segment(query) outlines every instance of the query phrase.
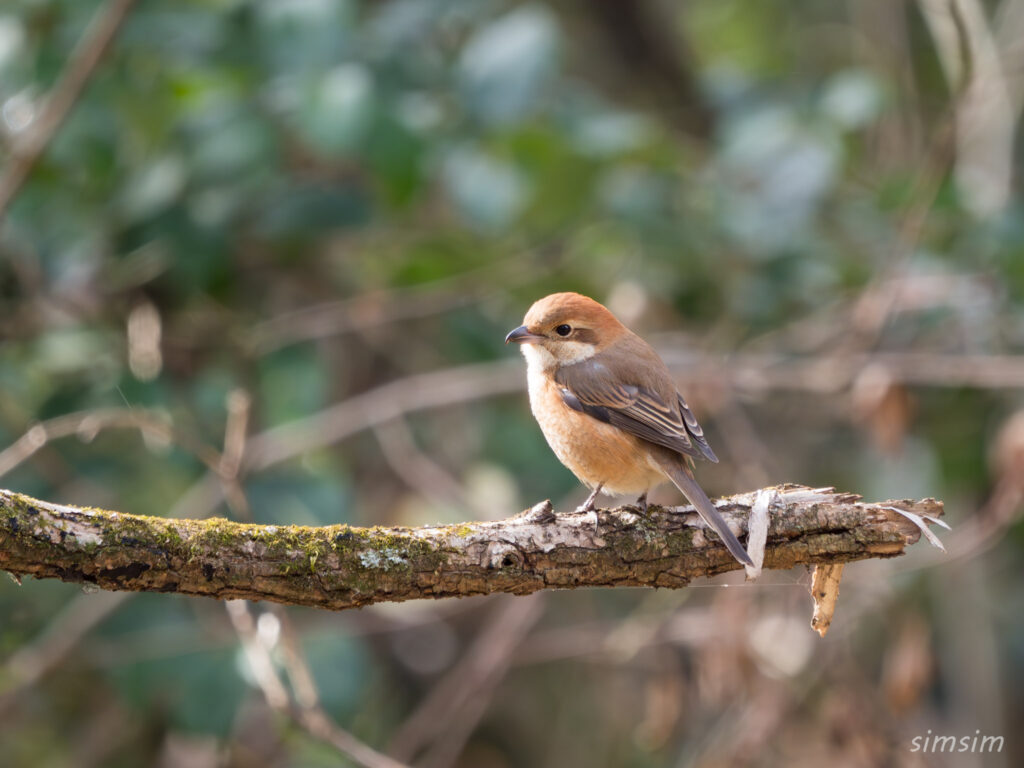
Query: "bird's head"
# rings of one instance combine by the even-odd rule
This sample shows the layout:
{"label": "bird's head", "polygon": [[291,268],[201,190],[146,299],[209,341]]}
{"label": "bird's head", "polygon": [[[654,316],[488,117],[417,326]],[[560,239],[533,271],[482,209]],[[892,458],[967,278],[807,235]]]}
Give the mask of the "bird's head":
{"label": "bird's head", "polygon": [[538,363],[544,370],[585,361],[629,332],[609,310],[595,300],[576,293],[567,292],[549,295],[535,302],[527,312],[522,325],[509,333],[504,341],[520,343],[530,364]]}

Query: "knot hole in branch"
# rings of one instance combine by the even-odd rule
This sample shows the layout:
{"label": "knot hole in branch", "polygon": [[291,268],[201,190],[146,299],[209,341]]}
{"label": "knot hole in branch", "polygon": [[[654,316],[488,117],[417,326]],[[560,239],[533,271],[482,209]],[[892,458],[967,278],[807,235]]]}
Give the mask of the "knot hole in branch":
{"label": "knot hole in branch", "polygon": [[490,569],[499,569],[510,568],[521,569],[525,564],[525,558],[518,548],[511,544],[500,542],[490,542],[485,553],[484,564]]}

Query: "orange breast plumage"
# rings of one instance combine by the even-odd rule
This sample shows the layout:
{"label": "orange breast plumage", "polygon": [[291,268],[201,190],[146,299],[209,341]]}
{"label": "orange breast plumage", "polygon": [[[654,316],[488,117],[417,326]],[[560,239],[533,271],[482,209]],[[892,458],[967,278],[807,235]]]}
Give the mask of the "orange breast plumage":
{"label": "orange breast plumage", "polygon": [[585,414],[571,409],[563,402],[559,385],[545,372],[531,369],[528,374],[531,409],[548,443],[561,462],[574,473],[581,482],[591,488],[603,483],[603,490],[610,494],[639,494],[666,480],[664,474],[650,456],[651,446],[647,446],[640,439]]}

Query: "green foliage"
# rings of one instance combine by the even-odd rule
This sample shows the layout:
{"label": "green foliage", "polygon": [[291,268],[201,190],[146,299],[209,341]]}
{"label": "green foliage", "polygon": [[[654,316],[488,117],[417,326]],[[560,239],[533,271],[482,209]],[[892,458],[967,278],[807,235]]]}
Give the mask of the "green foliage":
{"label": "green foliage", "polygon": [[[879,494],[945,496],[958,529],[1000,480],[989,460],[1021,390],[895,382],[886,407],[857,382],[772,384],[728,366],[730,357],[759,354],[812,360],[839,352],[1013,355],[1024,346],[1024,218],[1017,189],[1003,210],[980,216],[956,174],[950,94],[931,33],[915,4],[709,0],[674,3],[571,4],[424,0],[149,0],[137,3],[84,93],[0,221],[0,452],[40,421],[97,408],[154,409],[192,441],[222,450],[232,391],[249,393],[249,436],[317,414],[312,432],[335,427],[323,409],[414,374],[516,356],[500,342],[535,298],[556,290],[579,290],[607,303],[668,353],[704,353],[725,372],[684,371],[702,384],[685,390],[724,462],[697,470],[712,493],[789,480]],[[1019,602],[1020,580],[1004,568],[955,587],[929,569],[914,583],[887,584],[889,598],[930,628],[927,668],[937,670],[909,709],[888,711],[845,676],[885,669],[899,624],[846,629],[851,655],[813,657],[814,672],[750,672],[746,684],[731,678],[716,636],[643,650],[611,631],[595,658],[615,657],[613,672],[558,659],[542,669],[515,666],[463,753],[466,765],[561,764],[663,765],[738,761],[712,743],[744,701],[767,701],[788,715],[764,763],[797,765],[786,745],[810,733],[865,732],[848,738],[878,763],[898,763],[908,728],[964,719],[954,703],[1001,699],[978,680],[1021,686],[1020,611],[993,618],[976,606]],[[520,393],[414,414],[403,431],[362,429],[256,472],[241,461],[246,506],[226,505],[189,442],[141,438],[136,430],[89,430],[53,441],[0,477],[0,485],[43,497],[148,514],[218,514],[283,525],[410,523],[507,515],[548,496],[562,509],[581,499],[577,483],[552,457]],[[92,764],[164,764],[165,734],[213,734],[228,750],[262,732],[284,765],[337,763],[333,752],[253,715],[257,694],[238,662],[237,640],[222,609],[152,594],[131,599],[58,665],[134,724]],[[384,745],[485,623],[490,603],[453,608],[402,606],[392,618],[296,615],[322,697],[331,714],[376,745]],[[0,16],[0,166],[12,163],[9,138],[27,129],[97,8],[98,0],[7,0]],[[18,765],[59,764],[105,711],[51,686],[32,687],[30,706],[0,727]],[[0,582],[0,651],[6,656],[41,637],[62,606],[83,600],[72,585]],[[584,634],[596,621],[629,624],[641,595],[620,592],[553,596],[545,623]],[[765,644],[763,624],[742,621],[715,589],[685,599],[735,641],[737,669],[769,669],[757,648],[800,646],[786,639]],[[905,285],[874,332],[859,308],[866,295]],[[804,598],[750,589],[750,615],[784,613]],[[958,635],[964,605],[991,642],[981,654]],[[1020,559],[1020,524],[997,550],[998,564]],[[401,652],[406,633],[416,634],[431,665]],[[847,699],[880,721],[844,715]],[[649,28],[631,22],[625,6],[642,8]],[[949,660],[993,657],[991,670]]]}

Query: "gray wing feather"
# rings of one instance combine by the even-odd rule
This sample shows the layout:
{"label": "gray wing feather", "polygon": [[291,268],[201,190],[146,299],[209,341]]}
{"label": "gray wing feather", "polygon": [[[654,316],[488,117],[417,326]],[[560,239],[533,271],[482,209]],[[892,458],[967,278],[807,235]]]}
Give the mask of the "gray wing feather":
{"label": "gray wing feather", "polygon": [[677,394],[680,412],[685,423],[686,429],[691,439],[703,455],[710,461],[714,463],[718,463],[718,459],[705,438],[703,430],[693,413],[686,403],[681,394]]}
{"label": "gray wing feather", "polygon": [[707,443],[699,423],[681,396],[675,391],[676,402],[670,404],[658,393],[649,388],[638,385],[620,383],[621,379],[600,362],[585,361],[559,369],[555,377],[562,389],[562,399],[570,407],[651,442],[693,457],[703,457],[717,463],[717,458]]}

